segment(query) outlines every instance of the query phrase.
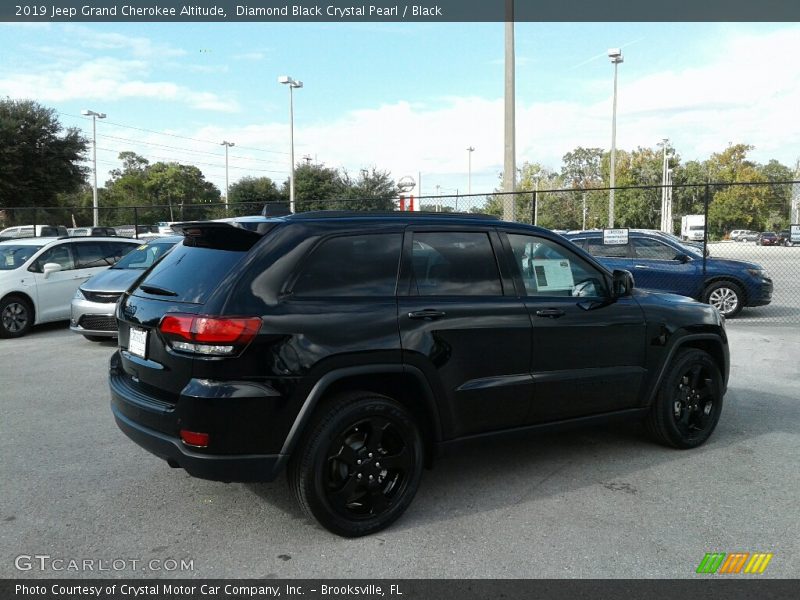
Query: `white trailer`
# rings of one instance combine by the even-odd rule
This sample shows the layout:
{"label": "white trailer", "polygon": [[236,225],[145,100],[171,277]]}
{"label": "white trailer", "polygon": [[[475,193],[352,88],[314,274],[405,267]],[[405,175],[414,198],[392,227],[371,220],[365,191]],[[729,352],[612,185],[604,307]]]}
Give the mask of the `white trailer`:
{"label": "white trailer", "polygon": [[681,237],[683,240],[694,241],[703,241],[705,234],[705,216],[701,214],[702,215],[684,215],[681,220]]}

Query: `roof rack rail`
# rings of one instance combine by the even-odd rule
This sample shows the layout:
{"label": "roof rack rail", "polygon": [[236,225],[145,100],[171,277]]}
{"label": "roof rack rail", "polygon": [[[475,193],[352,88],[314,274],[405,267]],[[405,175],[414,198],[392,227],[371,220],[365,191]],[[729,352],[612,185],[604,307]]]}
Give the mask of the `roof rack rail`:
{"label": "roof rack rail", "polygon": [[387,216],[402,218],[407,217],[413,218],[418,217],[453,218],[466,219],[482,219],[501,220],[499,216],[480,213],[444,212],[422,211],[359,211],[337,210],[321,210],[296,213],[282,217],[290,220],[329,218],[356,217]]}

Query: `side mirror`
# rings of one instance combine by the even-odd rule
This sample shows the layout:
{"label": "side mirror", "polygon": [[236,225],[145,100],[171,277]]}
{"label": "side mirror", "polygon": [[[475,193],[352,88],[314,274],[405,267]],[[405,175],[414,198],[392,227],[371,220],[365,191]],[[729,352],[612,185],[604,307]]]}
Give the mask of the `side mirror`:
{"label": "side mirror", "polygon": [[47,279],[51,273],[57,272],[61,270],[61,265],[54,263],[46,263],[43,267],[43,274],[45,279]]}
{"label": "side mirror", "polygon": [[630,296],[634,287],[634,278],[630,271],[617,269],[613,271],[612,280],[612,298],[617,298]]}
{"label": "side mirror", "polygon": [[687,254],[681,253],[676,254],[676,255],[674,259],[683,264],[687,263],[690,259],[690,258]]}

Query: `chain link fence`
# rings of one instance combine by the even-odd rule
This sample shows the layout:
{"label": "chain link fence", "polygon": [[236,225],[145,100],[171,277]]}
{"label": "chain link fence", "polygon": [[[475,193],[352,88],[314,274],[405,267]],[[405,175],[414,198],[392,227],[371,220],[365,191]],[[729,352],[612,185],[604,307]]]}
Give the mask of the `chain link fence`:
{"label": "chain link fence", "polygon": [[[800,181],[653,186],[631,186],[614,188],[614,228],[630,230],[627,244],[604,244],[602,230],[609,226],[610,188],[547,189],[502,193],[385,198],[297,199],[295,212],[316,210],[387,211],[409,210],[442,213],[485,213],[512,221],[541,226],[566,235],[612,267],[631,269],[639,287],[677,292],[714,303],[735,302],[744,307],[737,319],[745,321],[784,323],[800,323]],[[280,215],[289,212],[287,201],[271,203],[217,203],[177,204],[98,208],[99,225],[116,227],[120,235],[139,237],[153,232],[156,224],[260,214]],[[62,225],[69,228],[92,226],[94,214],[92,207],[68,208],[15,207],[0,212],[0,226],[7,227],[18,225]],[[730,290],[737,298],[723,298]]]}

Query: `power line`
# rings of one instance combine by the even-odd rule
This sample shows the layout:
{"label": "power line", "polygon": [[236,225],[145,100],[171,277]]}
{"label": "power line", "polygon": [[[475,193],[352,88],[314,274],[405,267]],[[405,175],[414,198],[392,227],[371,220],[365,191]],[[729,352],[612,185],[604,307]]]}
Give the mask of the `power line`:
{"label": "power line", "polygon": [[[151,146],[179,151],[184,153],[195,154],[218,157],[222,158],[223,154],[212,152],[199,150],[195,150],[151,142],[138,140],[116,136],[99,134],[98,138],[129,142],[136,145],[147,146]],[[274,160],[253,158],[236,155],[230,158],[274,164],[278,162]]]}
{"label": "power line", "polygon": [[[135,126],[128,125],[104,119],[102,122],[103,125],[111,125],[117,127],[136,130],[170,137],[214,145],[218,145],[218,142],[185,136],[177,134],[163,132]],[[236,146],[242,149],[247,150],[284,155],[290,155],[286,152],[251,147]],[[84,116],[58,111],[62,115],[77,118],[85,119]]]}

